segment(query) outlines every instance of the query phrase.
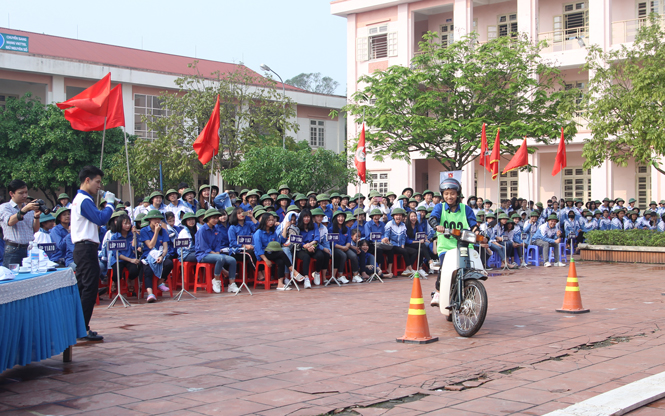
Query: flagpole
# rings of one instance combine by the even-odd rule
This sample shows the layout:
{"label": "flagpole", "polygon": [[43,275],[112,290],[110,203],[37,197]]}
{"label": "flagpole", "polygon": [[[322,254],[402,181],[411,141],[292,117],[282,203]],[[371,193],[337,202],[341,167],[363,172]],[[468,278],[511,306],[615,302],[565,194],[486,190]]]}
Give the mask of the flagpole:
{"label": "flagpole", "polygon": [[[103,158],[104,149],[105,135],[107,121],[107,117],[105,115],[104,120],[103,130],[102,143],[101,149],[100,164],[100,170],[102,170]],[[100,196],[98,192],[96,199],[97,199],[97,204],[99,207]]]}
{"label": "flagpole", "polygon": [[127,166],[128,182],[130,198],[130,207],[132,215],[134,211],[133,209],[134,207],[133,203],[134,199],[134,197],[131,184],[130,173],[129,163],[128,152],[128,146],[127,139],[126,130],[127,129],[123,128],[124,135],[125,149]]}
{"label": "flagpole", "polygon": [[214,167],[214,158],[215,154],[213,151],[213,155],[211,159],[211,165],[210,184],[210,188],[209,197],[208,204],[209,202],[208,209],[212,208],[211,207],[211,203],[212,189],[212,182]]}
{"label": "flagpole", "polygon": [[498,178],[497,183],[497,189],[498,193],[497,194],[498,207],[502,206],[501,205],[500,190],[501,172],[500,167],[500,156],[499,154],[497,161],[497,174]]}
{"label": "flagpole", "polygon": [[[484,194],[483,199],[484,197],[484,203],[487,198],[487,191],[486,174],[487,170],[484,166],[483,168],[484,176]],[[483,209],[485,207],[479,207],[479,209]],[[487,157],[483,155],[482,157]]]}

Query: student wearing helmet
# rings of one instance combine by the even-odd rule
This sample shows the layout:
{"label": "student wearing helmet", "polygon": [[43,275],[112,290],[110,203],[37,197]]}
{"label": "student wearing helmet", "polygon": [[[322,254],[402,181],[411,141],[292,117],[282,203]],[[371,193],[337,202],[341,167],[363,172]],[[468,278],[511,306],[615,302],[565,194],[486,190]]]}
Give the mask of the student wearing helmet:
{"label": "student wearing helmet", "polygon": [[[446,238],[442,234],[446,228],[468,229],[474,232],[478,232],[477,221],[475,215],[472,209],[466,205],[461,203],[462,186],[459,181],[452,178],[445,178],[440,185],[440,189],[443,198],[443,202],[436,205],[430,215],[429,224],[436,229],[438,237],[437,242],[437,252],[439,255],[439,261],[437,265],[440,265],[447,251],[457,247],[457,241],[453,238]],[[435,285],[436,291],[433,296],[431,304],[438,307],[439,301],[440,274]]]}

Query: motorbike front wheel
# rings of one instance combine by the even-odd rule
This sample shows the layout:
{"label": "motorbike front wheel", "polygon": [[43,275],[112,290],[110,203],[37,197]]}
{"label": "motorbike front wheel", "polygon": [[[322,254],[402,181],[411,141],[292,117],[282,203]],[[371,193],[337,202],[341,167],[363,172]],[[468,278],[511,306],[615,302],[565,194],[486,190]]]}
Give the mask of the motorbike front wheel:
{"label": "motorbike front wheel", "polygon": [[459,308],[453,308],[452,313],[452,321],[455,329],[460,336],[465,337],[470,337],[477,333],[482,326],[486,316],[488,305],[488,301],[486,291],[483,284],[478,280],[473,279],[464,281],[463,297]]}

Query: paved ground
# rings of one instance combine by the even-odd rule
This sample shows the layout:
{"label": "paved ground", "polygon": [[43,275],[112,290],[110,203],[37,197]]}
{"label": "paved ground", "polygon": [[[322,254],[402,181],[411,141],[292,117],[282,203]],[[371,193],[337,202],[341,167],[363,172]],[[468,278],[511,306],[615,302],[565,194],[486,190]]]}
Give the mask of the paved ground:
{"label": "paved ground", "polygon": [[[430,345],[407,345],[394,342],[404,331],[412,282],[404,278],[366,285],[320,288],[297,293],[256,290],[254,296],[214,295],[177,303],[167,300],[154,304],[108,310],[98,307],[93,317],[93,327],[107,338],[105,343],[75,348],[73,363],[63,364],[60,357],[6,371],[0,375],[0,415],[68,415],[72,414],[119,415],[167,414],[172,415],[317,415],[343,408],[342,415],[416,415],[430,412],[448,415],[540,415],[665,370],[665,338],[659,326],[664,320],[665,267],[646,265],[614,265],[578,262],[582,299],[591,314],[567,315],[554,312],[562,303],[568,268],[540,268],[494,275],[486,282],[490,303],[487,319],[481,331],[471,339],[459,338],[437,309],[427,308],[430,331],[441,340]],[[660,401],[632,413],[640,415],[665,415],[665,403]],[[424,293],[429,293],[435,281],[423,280]]]}

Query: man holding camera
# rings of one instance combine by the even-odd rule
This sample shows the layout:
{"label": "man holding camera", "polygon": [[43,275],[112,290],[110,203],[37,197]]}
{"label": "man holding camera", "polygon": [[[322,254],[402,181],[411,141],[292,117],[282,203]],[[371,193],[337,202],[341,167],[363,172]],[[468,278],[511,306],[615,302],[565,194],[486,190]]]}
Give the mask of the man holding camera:
{"label": "man holding camera", "polygon": [[27,257],[27,252],[28,246],[34,239],[34,234],[40,230],[40,223],[39,218],[42,212],[40,209],[40,199],[27,203],[28,195],[28,191],[27,184],[21,180],[15,179],[10,182],[7,187],[11,198],[9,202],[0,205],[0,225],[3,231],[5,243],[5,251],[3,264],[6,268],[11,264],[21,264],[23,258]]}

